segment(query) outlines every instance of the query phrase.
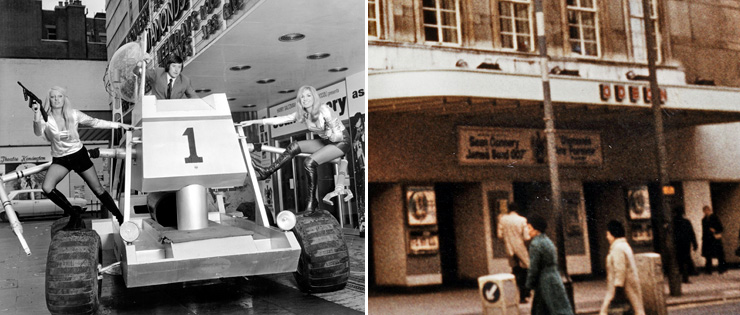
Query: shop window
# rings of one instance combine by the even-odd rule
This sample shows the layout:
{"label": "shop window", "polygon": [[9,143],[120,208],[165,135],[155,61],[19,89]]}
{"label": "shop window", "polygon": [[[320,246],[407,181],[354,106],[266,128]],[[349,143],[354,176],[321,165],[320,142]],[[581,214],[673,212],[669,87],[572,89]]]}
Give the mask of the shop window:
{"label": "shop window", "polygon": [[422,0],[423,27],[425,42],[427,43],[448,44],[459,45],[461,36],[459,12],[459,0]]}
{"label": "shop window", "polygon": [[368,0],[368,11],[367,9],[368,15],[368,37],[371,39],[376,39],[380,37],[380,29],[381,25],[380,23],[380,19],[379,0]]}
{"label": "shop window", "polygon": [[525,0],[508,0],[498,2],[501,46],[504,48],[527,52],[532,50],[534,46],[533,38],[534,40],[532,25],[532,10],[531,1]]}
{"label": "shop window", "polygon": [[569,37],[568,41],[572,53],[577,55],[598,57],[600,54],[598,24],[598,12],[596,0],[566,0],[567,6],[568,30]]}
{"label": "shop window", "polygon": [[[629,0],[629,21],[630,37],[632,49],[632,54],[635,61],[640,62],[647,62],[647,46],[645,30],[643,6],[642,0]],[[660,48],[660,29],[658,23],[657,4],[655,0],[650,0],[651,6],[650,18],[654,21],[655,31],[654,33],[656,46]],[[661,57],[660,49],[657,49],[656,63],[661,61]]]}

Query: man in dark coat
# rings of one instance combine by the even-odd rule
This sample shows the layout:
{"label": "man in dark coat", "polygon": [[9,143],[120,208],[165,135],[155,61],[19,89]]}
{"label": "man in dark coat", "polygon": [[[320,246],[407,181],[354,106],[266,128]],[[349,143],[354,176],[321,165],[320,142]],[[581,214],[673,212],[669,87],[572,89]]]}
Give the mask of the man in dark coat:
{"label": "man in dark coat", "polygon": [[673,222],[674,226],[674,242],[676,250],[676,258],[682,277],[682,281],[685,283],[690,283],[689,279],[689,275],[694,273],[695,269],[691,255],[692,248],[697,251],[698,247],[696,236],[690,221],[684,217],[685,211],[684,206],[677,206],[674,210],[674,218]]}
{"label": "man in dark coat", "polygon": [[717,258],[718,262],[718,270],[720,274],[722,274],[727,271],[725,256],[722,243],[722,237],[723,227],[721,222],[717,216],[709,206],[704,206],[703,211],[705,215],[702,220],[702,239],[703,243],[702,248],[702,254],[706,259],[705,271],[710,275],[713,271],[713,258]]}
{"label": "man in dark coat", "polygon": [[544,233],[547,227],[547,222],[542,216],[535,215],[528,218],[528,224],[529,234],[532,239],[529,248],[530,269],[527,275],[526,284],[527,288],[534,291],[534,297],[532,301],[531,314],[534,315],[544,314],[557,315],[572,315],[573,311],[565,290],[557,265],[557,254],[556,249],[553,243]]}

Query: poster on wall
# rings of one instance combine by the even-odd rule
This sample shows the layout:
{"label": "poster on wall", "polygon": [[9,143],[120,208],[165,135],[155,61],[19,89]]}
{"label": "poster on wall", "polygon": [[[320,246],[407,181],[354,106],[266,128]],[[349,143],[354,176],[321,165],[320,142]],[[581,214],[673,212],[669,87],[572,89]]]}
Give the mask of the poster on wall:
{"label": "poster on wall", "polygon": [[352,173],[354,180],[354,192],[357,202],[359,219],[358,217],[360,233],[364,233],[366,208],[365,205],[365,178],[366,164],[365,149],[366,145],[365,136],[365,114],[357,111],[350,119],[350,133],[352,146],[351,155],[345,158],[353,164],[354,175]]}
{"label": "poster on wall", "polygon": [[649,199],[648,187],[645,185],[641,185],[639,186],[635,186],[628,188],[627,192],[627,196],[628,212],[631,220],[651,219],[651,211]]}
{"label": "poster on wall", "polygon": [[414,186],[412,187],[408,187],[406,193],[406,206],[409,226],[435,225],[437,224],[435,195],[433,186]]}

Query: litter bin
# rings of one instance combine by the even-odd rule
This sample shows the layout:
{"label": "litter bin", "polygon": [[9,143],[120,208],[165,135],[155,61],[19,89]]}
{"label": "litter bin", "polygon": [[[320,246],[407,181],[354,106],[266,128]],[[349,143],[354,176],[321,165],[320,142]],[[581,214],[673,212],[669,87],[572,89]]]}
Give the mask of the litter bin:
{"label": "litter bin", "polygon": [[668,315],[667,311],[664,293],[664,278],[662,268],[661,256],[656,253],[643,253],[634,255],[638,271],[638,275],[643,299],[643,303],[646,314],[657,315]]}
{"label": "litter bin", "polygon": [[512,274],[495,274],[493,275],[482,276],[478,278],[479,289],[483,307],[483,314],[490,315],[519,315],[519,293],[516,285],[515,278]]}

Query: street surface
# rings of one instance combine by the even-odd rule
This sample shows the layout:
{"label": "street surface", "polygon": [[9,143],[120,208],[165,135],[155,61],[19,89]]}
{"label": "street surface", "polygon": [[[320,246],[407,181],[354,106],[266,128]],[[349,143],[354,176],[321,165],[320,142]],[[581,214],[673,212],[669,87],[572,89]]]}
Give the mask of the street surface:
{"label": "street surface", "polygon": [[[361,314],[365,313],[364,262],[365,239],[345,234],[345,239],[349,247],[351,262],[350,280],[346,288],[336,292],[317,294],[306,294],[299,291],[291,273],[265,276],[244,277],[126,289],[122,277],[106,275],[103,280],[101,302],[98,314],[273,314],[282,315],[301,314]],[[22,221],[25,237],[32,252],[32,256],[26,256],[8,222],[0,222],[0,314],[48,314],[45,302],[45,268],[50,237],[49,232],[53,219]],[[106,252],[104,263],[111,263],[111,253]]]}

